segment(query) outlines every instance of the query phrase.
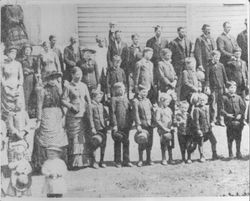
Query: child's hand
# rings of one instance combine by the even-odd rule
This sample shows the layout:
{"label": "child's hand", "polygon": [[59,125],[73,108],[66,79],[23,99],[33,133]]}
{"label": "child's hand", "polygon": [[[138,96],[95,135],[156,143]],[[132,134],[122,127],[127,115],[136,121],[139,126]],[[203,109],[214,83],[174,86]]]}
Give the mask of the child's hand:
{"label": "child's hand", "polygon": [[97,133],[95,128],[92,128],[91,131],[93,135]]}
{"label": "child's hand", "polygon": [[142,132],[142,127],[141,126],[137,126],[137,130],[138,132]]}
{"label": "child's hand", "polygon": [[111,129],[115,132],[118,130],[117,126],[115,126]]}
{"label": "child's hand", "polygon": [[227,117],[232,118],[234,118],[234,115],[232,114],[227,114]]}
{"label": "child's hand", "polygon": [[241,114],[238,114],[236,117],[237,120],[240,120],[242,116]]}
{"label": "child's hand", "polygon": [[200,130],[197,131],[198,136],[202,137],[203,135],[202,131]]}

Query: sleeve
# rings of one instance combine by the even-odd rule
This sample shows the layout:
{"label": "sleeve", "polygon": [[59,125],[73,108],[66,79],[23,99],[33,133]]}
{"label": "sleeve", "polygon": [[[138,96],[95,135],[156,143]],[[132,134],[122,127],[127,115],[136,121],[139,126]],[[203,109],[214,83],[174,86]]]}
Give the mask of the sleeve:
{"label": "sleeve", "polygon": [[222,55],[228,57],[230,59],[233,54],[226,51],[225,48],[224,42],[222,38],[220,37],[218,37],[216,43],[217,41],[217,47],[219,51],[220,51]]}
{"label": "sleeve", "polygon": [[97,62],[94,62],[95,75],[97,83],[97,86],[100,82],[99,77],[99,74],[100,76],[98,66]]}
{"label": "sleeve", "polygon": [[245,114],[246,106],[246,104],[245,103],[239,95],[239,100],[240,112],[242,115],[244,119]]}
{"label": "sleeve", "polygon": [[112,66],[112,62],[111,53],[112,49],[111,44],[109,44],[107,54],[107,59],[108,67],[111,67]]}
{"label": "sleeve", "polygon": [[116,106],[116,98],[114,97],[112,97],[111,102],[111,125],[114,126],[112,127],[117,126],[117,121],[115,113],[116,111],[115,112]]}
{"label": "sleeve", "polygon": [[65,86],[63,92],[61,99],[62,105],[68,108],[71,108],[72,106],[72,105],[69,101],[69,86]]}
{"label": "sleeve", "polygon": [[158,68],[159,78],[165,85],[169,85],[171,83],[167,77],[165,77],[164,72],[164,68],[161,62],[158,62]]}
{"label": "sleeve", "polygon": [[138,91],[139,77],[140,73],[140,69],[141,67],[139,62],[136,63],[134,78],[134,84],[136,94]]}
{"label": "sleeve", "polygon": [[151,46],[151,41],[149,40],[147,40],[146,45],[146,47],[151,47],[152,45]]}
{"label": "sleeve", "polygon": [[202,65],[202,57],[201,46],[201,42],[199,38],[197,38],[195,44],[194,51],[194,55],[197,62],[197,65],[200,66]]}
{"label": "sleeve", "polygon": [[199,109],[195,108],[193,112],[193,119],[194,127],[196,130],[197,131],[201,130],[199,120],[200,116],[199,113]]}
{"label": "sleeve", "polygon": [[55,52],[54,55],[54,61],[57,68],[58,73],[59,72],[62,72],[60,63],[59,58]]}
{"label": "sleeve", "polygon": [[64,51],[64,61],[67,65],[72,66],[76,65],[75,64],[75,62],[70,60],[69,57],[69,52],[67,48],[65,48]]}
{"label": "sleeve", "polygon": [[223,95],[222,99],[221,112],[221,116],[222,114],[225,118],[228,114],[226,111],[225,107],[226,101],[226,97],[224,96]]}
{"label": "sleeve", "polygon": [[87,86],[85,84],[83,85],[85,89],[85,99],[87,103],[87,111],[90,123],[90,127],[93,128],[94,128],[94,124],[93,117],[92,109],[91,100]]}
{"label": "sleeve", "polygon": [[59,60],[61,68],[61,71],[64,72],[64,67],[63,56],[61,50],[59,50]]}
{"label": "sleeve", "polygon": [[107,73],[106,84],[106,88],[107,94],[110,94],[111,92],[110,77],[110,72],[109,69]]}
{"label": "sleeve", "polygon": [[137,126],[141,125],[141,124],[139,113],[139,109],[138,105],[139,107],[138,101],[139,100],[135,99],[133,101],[133,107],[135,124]]}
{"label": "sleeve", "polygon": [[49,162],[47,161],[45,161],[43,165],[42,164],[42,168],[41,171],[43,175],[48,176],[52,173],[51,172],[49,165]]}
{"label": "sleeve", "polygon": [[24,80],[23,75],[23,71],[21,63],[18,62],[19,67],[18,70],[19,86],[20,84],[22,87]]}
{"label": "sleeve", "polygon": [[188,74],[187,76],[188,72],[187,71],[183,71],[183,84],[186,86],[191,90],[195,92],[196,91],[196,87],[189,82],[188,81]]}
{"label": "sleeve", "polygon": [[211,66],[207,66],[209,67],[205,68],[205,86],[209,87],[210,85],[210,79],[209,81],[210,74]]}
{"label": "sleeve", "polygon": [[128,85],[125,72],[124,71],[123,69],[122,71],[123,83],[126,89],[127,87],[128,89]]}
{"label": "sleeve", "polygon": [[42,114],[42,108],[44,100],[44,88],[41,88],[41,89],[37,91],[37,119],[40,120],[41,120]]}
{"label": "sleeve", "polygon": [[224,84],[226,84],[228,80],[227,76],[224,65],[222,64],[221,63],[222,67],[222,70],[224,82]]}

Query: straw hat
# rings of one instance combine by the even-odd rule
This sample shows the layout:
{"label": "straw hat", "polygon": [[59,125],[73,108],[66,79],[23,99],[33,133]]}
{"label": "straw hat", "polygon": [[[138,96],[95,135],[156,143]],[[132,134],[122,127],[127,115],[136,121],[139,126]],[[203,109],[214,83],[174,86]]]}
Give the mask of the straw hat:
{"label": "straw hat", "polygon": [[142,130],[141,132],[137,131],[135,134],[134,139],[137,144],[144,144],[148,142],[148,138],[149,134],[147,130],[142,129]]}

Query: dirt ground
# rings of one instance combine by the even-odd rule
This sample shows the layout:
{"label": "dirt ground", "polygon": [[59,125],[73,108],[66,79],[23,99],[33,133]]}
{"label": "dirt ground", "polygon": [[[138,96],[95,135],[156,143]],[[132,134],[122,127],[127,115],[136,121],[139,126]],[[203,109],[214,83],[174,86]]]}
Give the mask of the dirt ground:
{"label": "dirt ground", "polygon": [[[159,138],[158,134],[154,132],[154,140],[152,154],[152,158],[155,163],[153,166],[144,166],[140,168],[136,167],[128,168],[124,167],[119,169],[113,166],[113,141],[110,134],[108,136],[107,146],[105,158],[108,168],[95,170],[96,169],[88,168],[69,172],[66,179],[68,187],[68,191],[65,197],[135,197],[142,196],[146,197],[151,196],[157,197],[188,196],[210,196],[249,195],[249,127],[245,125],[242,140],[242,153],[244,157],[242,160],[233,159],[227,160],[228,155],[225,128],[215,126],[213,129],[218,142],[217,145],[218,154],[223,155],[224,159],[215,161],[211,161],[211,150],[210,143],[206,142],[204,148],[207,161],[203,163],[198,162],[199,155],[197,149],[192,157],[193,164],[180,164],[180,151],[177,139],[175,137],[175,142],[176,146],[173,152],[175,163],[174,165],[161,166],[160,162],[161,158]],[[44,180],[43,176],[33,176],[32,195],[35,197],[42,197],[41,190]],[[134,132],[133,130],[130,135],[130,153],[131,161],[135,164],[138,159],[137,145],[133,140]]]}

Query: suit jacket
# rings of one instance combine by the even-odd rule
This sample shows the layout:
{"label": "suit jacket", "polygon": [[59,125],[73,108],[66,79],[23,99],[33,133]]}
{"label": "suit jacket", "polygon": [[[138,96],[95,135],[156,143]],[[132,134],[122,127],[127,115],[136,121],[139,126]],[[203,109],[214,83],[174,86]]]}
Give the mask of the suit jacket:
{"label": "suit jacket", "polygon": [[246,30],[242,31],[242,32],[238,34],[237,39],[238,44],[242,50],[242,52],[241,59],[248,63],[248,41],[247,34],[247,30]]}
{"label": "suit jacket", "polygon": [[161,40],[160,45],[157,41],[155,36],[151,38],[146,42],[146,47],[149,47],[153,49],[153,55],[151,60],[153,63],[155,68],[157,67],[158,63],[161,59],[160,53],[162,49],[167,48],[168,46],[168,40],[163,38],[161,38]]}
{"label": "suit jacket", "polygon": [[182,72],[184,68],[184,64],[185,58],[190,57],[192,52],[192,44],[190,40],[186,38],[182,39],[184,40],[184,47],[183,45],[180,38],[178,36],[177,38],[170,42],[169,47],[171,49],[172,53],[172,63],[175,69],[177,76],[179,76],[181,72]]}
{"label": "suit jacket", "polygon": [[223,32],[217,39],[217,47],[220,52],[221,52],[221,56],[220,61],[225,65],[231,58],[232,55],[233,57],[233,51],[237,48],[239,48],[237,43],[234,37],[230,35],[227,35]]}
{"label": "suit jacket", "polygon": [[158,63],[158,68],[159,78],[158,76],[160,83],[160,90],[163,91],[167,91],[168,89],[172,89],[172,86],[169,85],[175,80],[177,80],[177,77],[174,69],[171,63],[163,60]]}
{"label": "suit jacket", "polygon": [[204,34],[202,35],[196,39],[194,51],[194,55],[197,63],[197,66],[203,66],[206,70],[206,66],[208,65],[209,60],[213,59],[212,58],[211,54],[213,50],[217,49],[216,48],[216,44],[213,38],[210,38],[210,43],[209,45],[209,40]]}
{"label": "suit jacket", "polygon": [[222,108],[221,112],[224,117],[225,124],[227,125],[227,126],[231,124],[231,123],[234,119],[235,118],[231,119],[232,118],[228,117],[228,114],[232,114],[236,117],[239,114],[243,115],[242,116],[241,120],[243,123],[244,117],[246,106],[244,102],[240,96],[235,94],[231,95],[229,94],[225,94],[223,97],[223,101]]}
{"label": "suit jacket", "polygon": [[97,103],[96,101],[92,100],[91,103],[92,114],[93,120],[93,124],[95,128],[97,131],[105,129],[107,127],[107,123],[108,115],[104,107],[101,103]]}
{"label": "suit jacket", "polygon": [[120,56],[122,60],[121,64],[121,68],[126,72],[127,68],[128,50],[127,44],[122,41],[121,42],[119,50],[116,45],[115,41],[110,41],[110,43],[108,47],[107,57],[108,65],[109,68],[112,67],[113,63],[112,65],[113,56],[118,55]]}
{"label": "suit jacket", "polygon": [[138,97],[133,100],[133,108],[135,124],[137,126],[143,126],[148,127],[152,125],[153,109],[153,107],[149,99],[147,98],[142,99]]}
{"label": "suit jacket", "polygon": [[158,129],[158,134],[161,135],[165,133],[166,133],[165,128],[170,129],[171,129],[172,123],[173,123],[172,119],[173,119],[172,117],[173,113],[171,109],[168,107],[166,108],[158,108],[155,113],[155,120],[158,128],[157,131]]}
{"label": "suit jacket", "polygon": [[182,73],[182,83],[181,87],[180,100],[186,100],[186,99],[190,93],[196,92],[198,88],[198,79],[197,77],[196,72],[185,70]]}
{"label": "suit jacket", "polygon": [[205,78],[206,86],[208,86],[212,89],[224,89],[224,87],[226,83],[228,80],[226,72],[223,64],[219,63],[217,64],[213,64],[211,61],[207,66],[205,74]]}
{"label": "suit jacket", "polygon": [[228,66],[226,70],[227,74],[229,80],[232,80],[236,82],[237,83],[237,87],[244,89],[248,86],[248,72],[247,67],[245,61],[241,60],[238,62],[234,60],[235,61],[230,61],[228,62]]}
{"label": "suit jacket", "polygon": [[206,133],[210,131],[211,129],[210,119],[209,112],[209,106],[207,105],[203,106],[199,106],[194,108],[193,115],[193,124],[195,131],[202,131],[202,133]]}
{"label": "suit jacket", "polygon": [[142,58],[137,54],[141,54],[142,56],[142,48],[140,46],[134,47],[136,46],[132,45],[128,48],[128,69],[129,73],[130,73],[134,74],[136,66],[136,62],[137,62]]}
{"label": "suit jacket", "polygon": [[79,51],[78,53],[74,53],[74,51],[72,47],[71,46],[67,46],[64,50],[64,61],[66,65],[66,69],[71,69],[75,66],[77,61],[79,60],[80,55]]}

